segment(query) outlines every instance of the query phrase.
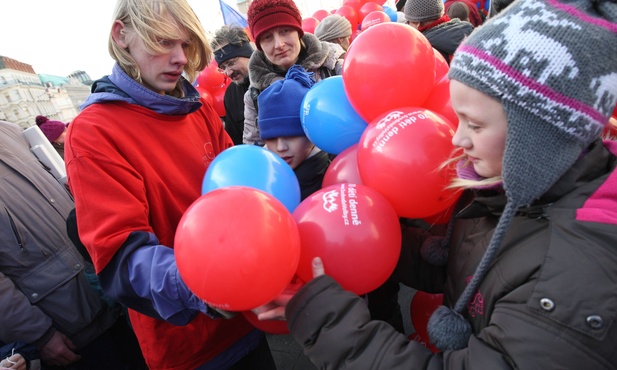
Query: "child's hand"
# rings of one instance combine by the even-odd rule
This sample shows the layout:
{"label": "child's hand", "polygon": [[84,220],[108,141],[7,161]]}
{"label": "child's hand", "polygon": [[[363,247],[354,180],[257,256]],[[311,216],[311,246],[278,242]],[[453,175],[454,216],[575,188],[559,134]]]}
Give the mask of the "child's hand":
{"label": "child's hand", "polygon": [[16,353],[0,361],[0,370],[2,369],[19,370],[26,370],[27,366],[25,358],[20,354]]}
{"label": "child's hand", "polygon": [[313,278],[315,278],[325,274],[325,270],[323,264],[323,263],[320,257],[315,257],[312,261]]}
{"label": "child's hand", "polygon": [[[285,309],[287,304],[303,284],[297,282],[289,285],[287,289],[271,302],[262,306],[253,309],[252,312],[256,314],[259,320],[285,320]],[[312,262],[313,276],[315,278],[325,274],[322,261],[319,257],[315,257]]]}

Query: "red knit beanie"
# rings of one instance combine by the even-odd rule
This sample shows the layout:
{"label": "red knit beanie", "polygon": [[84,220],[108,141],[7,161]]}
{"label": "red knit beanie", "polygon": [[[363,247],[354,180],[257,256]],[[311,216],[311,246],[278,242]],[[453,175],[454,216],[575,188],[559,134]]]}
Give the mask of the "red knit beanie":
{"label": "red knit beanie", "polygon": [[293,0],[254,0],[249,7],[247,14],[248,22],[250,30],[258,50],[262,51],[259,40],[261,35],[266,32],[276,27],[286,26],[291,27],[297,30],[301,38],[304,34],[302,27],[302,17],[300,12]]}

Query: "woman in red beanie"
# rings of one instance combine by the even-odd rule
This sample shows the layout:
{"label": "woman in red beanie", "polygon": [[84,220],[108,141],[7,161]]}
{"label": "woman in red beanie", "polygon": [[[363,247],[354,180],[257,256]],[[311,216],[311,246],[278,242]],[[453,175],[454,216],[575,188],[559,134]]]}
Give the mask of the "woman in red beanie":
{"label": "woman in red beanie", "polygon": [[302,28],[302,17],[295,3],[291,0],[254,0],[249,7],[247,16],[250,30],[257,47],[249,62],[249,76],[251,86],[244,97],[245,107],[245,121],[243,139],[244,144],[265,144],[260,139],[259,129],[257,123],[257,95],[275,81],[284,79],[287,69],[296,64],[301,65],[306,71],[315,73],[314,77],[316,81],[335,75],[341,75],[343,62],[342,56],[345,52],[339,45],[320,41],[316,36],[304,32]]}

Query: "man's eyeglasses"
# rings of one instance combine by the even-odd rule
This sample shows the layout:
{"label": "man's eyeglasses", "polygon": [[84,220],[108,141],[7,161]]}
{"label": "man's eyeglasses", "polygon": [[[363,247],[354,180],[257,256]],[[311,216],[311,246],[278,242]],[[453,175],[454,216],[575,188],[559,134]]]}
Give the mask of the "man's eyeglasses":
{"label": "man's eyeglasses", "polygon": [[227,61],[218,66],[218,71],[221,73],[225,73],[226,70],[234,66],[238,59],[238,57],[236,57],[231,59],[230,59]]}

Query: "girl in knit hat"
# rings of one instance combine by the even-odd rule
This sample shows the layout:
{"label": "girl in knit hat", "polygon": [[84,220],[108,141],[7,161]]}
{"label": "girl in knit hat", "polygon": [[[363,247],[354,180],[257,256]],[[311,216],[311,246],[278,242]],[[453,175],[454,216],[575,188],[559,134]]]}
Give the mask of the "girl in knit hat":
{"label": "girl in knit hat", "polygon": [[249,64],[250,87],[244,97],[245,107],[244,113],[245,117],[243,140],[244,144],[264,144],[259,135],[259,129],[257,120],[258,108],[257,96],[273,82],[284,78],[288,69],[295,64],[301,65],[306,71],[314,73],[314,77],[317,82],[330,76],[342,74],[343,61],[342,56],[345,52],[339,45],[321,41],[313,34],[305,33],[302,29],[302,18],[299,10],[293,0],[254,0],[249,7],[247,14],[249,28],[255,42],[257,49],[252,55]]}
{"label": "girl in knit hat", "polygon": [[404,249],[411,258],[400,261],[406,284],[425,291],[444,294],[444,304],[434,312],[428,323],[429,340],[441,351],[434,354],[418,342],[411,342],[383,323],[370,320],[365,303],[327,276],[328,266],[314,260],[316,278],[305,285],[293,298],[282,297],[280,307],[261,313],[260,319],[280,317],[284,308],[291,334],[320,369],[617,369],[617,182],[617,142],[602,142],[600,135],[617,102],[617,2],[596,0],[517,0],[500,14],[475,31],[456,52],[450,71],[452,105],[461,121],[452,142],[459,148],[459,179],[452,185],[464,188],[460,206],[443,240],[428,239],[426,243],[404,244]]}

